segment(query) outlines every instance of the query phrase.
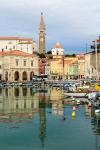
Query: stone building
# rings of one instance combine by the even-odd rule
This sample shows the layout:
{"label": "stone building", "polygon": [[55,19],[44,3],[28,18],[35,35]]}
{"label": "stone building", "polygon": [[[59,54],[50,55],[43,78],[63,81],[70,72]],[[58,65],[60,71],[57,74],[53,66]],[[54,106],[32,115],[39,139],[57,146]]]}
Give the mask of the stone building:
{"label": "stone building", "polygon": [[39,71],[38,64],[38,58],[35,54],[31,54],[17,50],[11,50],[13,51],[0,52],[0,80],[3,80],[11,82],[19,82],[28,81],[32,80],[32,76],[34,75],[38,75],[38,69]]}

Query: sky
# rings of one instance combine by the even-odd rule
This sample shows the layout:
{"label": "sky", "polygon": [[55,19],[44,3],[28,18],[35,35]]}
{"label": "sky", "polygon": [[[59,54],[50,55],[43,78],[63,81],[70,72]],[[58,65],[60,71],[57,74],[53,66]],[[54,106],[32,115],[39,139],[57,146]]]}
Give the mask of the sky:
{"label": "sky", "polygon": [[0,36],[11,36],[28,37],[32,37],[38,44],[39,33],[39,29],[38,31],[40,20],[41,12],[43,12],[44,19],[46,26],[46,50],[48,51],[52,49],[57,42],[60,42],[65,51],[66,54],[73,53],[83,53],[89,50],[91,44],[93,40],[97,39],[100,34],[100,0],[0,0]]}

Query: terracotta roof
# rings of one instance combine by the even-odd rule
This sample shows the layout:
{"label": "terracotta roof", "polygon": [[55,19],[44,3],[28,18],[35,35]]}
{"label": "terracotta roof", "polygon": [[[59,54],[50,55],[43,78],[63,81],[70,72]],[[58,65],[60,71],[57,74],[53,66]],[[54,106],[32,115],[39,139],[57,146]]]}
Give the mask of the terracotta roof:
{"label": "terracotta roof", "polygon": [[58,41],[54,47],[55,48],[62,48],[61,44],[60,44]]}
{"label": "terracotta roof", "polygon": [[34,39],[30,38],[26,38],[14,37],[0,37],[0,40],[14,40],[27,41],[32,41]]}
{"label": "terracotta roof", "polygon": [[33,57],[34,55],[35,54],[31,54],[18,50],[13,50],[9,51],[4,51],[2,52],[1,50],[0,55],[6,55],[10,56],[11,55],[20,56],[29,57]]}
{"label": "terracotta roof", "polygon": [[32,44],[32,41],[28,41],[24,42],[20,41],[22,42],[19,42],[19,44]]}
{"label": "terracotta roof", "polygon": [[73,60],[64,60],[64,62],[71,62]]}

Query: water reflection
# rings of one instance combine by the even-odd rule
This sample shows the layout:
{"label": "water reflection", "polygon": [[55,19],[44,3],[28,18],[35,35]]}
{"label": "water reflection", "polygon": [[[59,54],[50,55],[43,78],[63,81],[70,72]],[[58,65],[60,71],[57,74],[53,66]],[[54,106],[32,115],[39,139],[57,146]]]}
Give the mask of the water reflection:
{"label": "water reflection", "polygon": [[45,140],[46,136],[46,105],[45,100],[40,100],[39,103],[39,116],[40,122],[39,133],[39,137],[41,141],[42,147],[44,147]]}
{"label": "water reflection", "polygon": [[[98,135],[100,138],[100,120],[95,117],[92,108],[88,108],[87,105],[83,106],[79,106],[76,111],[77,112],[77,116],[75,120],[73,122],[72,115],[72,108],[71,104],[67,104],[67,102],[65,106],[63,99],[63,91],[59,89],[55,88],[29,88],[23,87],[25,88],[19,87],[10,87],[8,88],[0,89],[0,122],[4,124],[4,123],[8,125],[7,123],[11,124],[10,125],[9,129],[18,130],[20,130],[20,124],[23,123],[23,125],[30,126],[29,122],[31,122],[32,127],[32,131],[38,128],[38,135],[37,135],[42,146],[43,147],[45,148],[46,142],[48,143],[49,145],[48,141],[51,140],[51,142],[54,137],[53,142],[58,135],[62,134],[61,135],[62,138],[60,140],[56,139],[57,140],[55,143],[59,142],[61,140],[63,144],[64,138],[65,140],[65,146],[67,141],[66,139],[70,137],[72,139],[71,142],[77,139],[78,137],[76,139],[75,135],[78,136],[76,129],[80,129],[80,134],[79,136],[83,135],[84,136],[83,132],[88,132],[86,131],[82,131],[87,128],[82,129],[83,123],[85,127],[85,124],[86,126],[88,121],[89,121],[90,127],[94,133],[95,137],[95,145],[96,149],[100,150],[98,143]],[[49,139],[49,135],[48,135],[52,130],[57,133],[51,133],[52,134],[53,134],[52,138]],[[36,123],[34,128],[33,124],[33,120],[38,122],[38,127]],[[85,107],[85,116],[84,118],[84,113],[83,110]],[[49,131],[47,133],[47,126]],[[46,140],[46,137],[48,137],[48,138],[47,142]],[[30,129],[28,127],[28,133]],[[55,147],[60,148],[57,145]],[[88,120],[84,119],[85,118],[88,118]],[[94,142],[93,139],[91,144]],[[88,136],[90,137],[90,133]],[[67,115],[67,120],[66,118]],[[69,137],[66,136],[68,135]],[[74,135],[74,140],[73,138]]]}
{"label": "water reflection", "polygon": [[23,87],[25,88],[19,87],[10,87],[8,88],[0,89],[0,118],[4,118],[2,117],[5,116],[9,118],[10,116],[23,114],[23,115],[27,113],[27,117],[30,113],[32,117],[33,113],[34,113],[38,112],[39,108],[45,108],[44,105],[46,105],[46,107],[51,107],[52,105],[52,113],[60,115],[63,113],[63,105],[61,100],[63,95],[62,91],[60,90],[58,91],[57,89],[53,88],[54,89],[40,88],[29,88]]}
{"label": "water reflection", "polygon": [[[45,140],[46,136],[46,108],[50,108],[51,109],[51,113],[55,115],[62,115],[63,113],[63,105],[62,101],[63,93],[61,90],[57,90],[56,88],[46,89],[48,88],[29,88],[23,87],[25,88],[19,87],[10,87],[8,88],[0,89],[0,122],[6,123],[10,122],[19,123],[29,121],[34,118],[35,114],[38,114],[39,116],[39,131],[38,135],[41,142],[42,147],[44,147]],[[11,126],[10,129],[16,129],[18,128],[16,124],[15,126]]]}

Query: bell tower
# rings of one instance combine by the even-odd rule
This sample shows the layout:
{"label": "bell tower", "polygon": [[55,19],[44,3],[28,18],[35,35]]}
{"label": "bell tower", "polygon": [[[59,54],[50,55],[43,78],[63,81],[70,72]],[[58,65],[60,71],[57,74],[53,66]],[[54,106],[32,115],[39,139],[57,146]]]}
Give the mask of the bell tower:
{"label": "bell tower", "polygon": [[43,13],[41,13],[41,16],[39,28],[39,51],[40,55],[41,53],[45,54],[45,34],[46,36],[45,32],[46,30],[43,16]]}

